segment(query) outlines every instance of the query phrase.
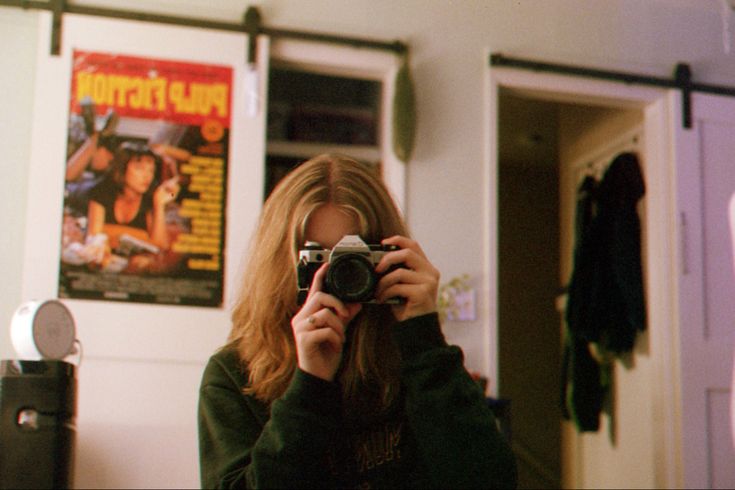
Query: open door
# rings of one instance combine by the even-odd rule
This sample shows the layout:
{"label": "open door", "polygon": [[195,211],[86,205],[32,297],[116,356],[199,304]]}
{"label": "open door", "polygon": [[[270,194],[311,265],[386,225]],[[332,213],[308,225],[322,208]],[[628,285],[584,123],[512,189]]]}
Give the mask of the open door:
{"label": "open door", "polygon": [[[678,306],[680,319],[678,337],[680,357],[683,484],[689,488],[731,488],[735,486],[735,454],[730,433],[729,413],[735,304],[735,281],[732,273],[730,236],[728,226],[728,209],[730,197],[735,189],[735,98],[710,95],[695,94],[692,101],[694,126],[689,130],[676,126],[677,207],[680,231],[679,284]],[[678,108],[678,99],[673,106]]]}

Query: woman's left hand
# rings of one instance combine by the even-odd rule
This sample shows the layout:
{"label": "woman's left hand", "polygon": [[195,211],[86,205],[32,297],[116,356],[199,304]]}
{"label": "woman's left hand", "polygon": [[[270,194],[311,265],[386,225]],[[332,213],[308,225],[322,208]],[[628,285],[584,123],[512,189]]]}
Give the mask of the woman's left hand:
{"label": "woman's left hand", "polygon": [[393,310],[397,320],[401,321],[437,311],[437,298],[440,275],[439,271],[432,265],[417,242],[402,236],[393,236],[382,241],[383,245],[398,245],[399,250],[387,253],[378,264],[375,269],[377,273],[384,274],[393,266],[401,266],[382,277],[378,285],[376,293],[376,299],[381,302],[396,297],[404,298],[405,302],[394,306]]}

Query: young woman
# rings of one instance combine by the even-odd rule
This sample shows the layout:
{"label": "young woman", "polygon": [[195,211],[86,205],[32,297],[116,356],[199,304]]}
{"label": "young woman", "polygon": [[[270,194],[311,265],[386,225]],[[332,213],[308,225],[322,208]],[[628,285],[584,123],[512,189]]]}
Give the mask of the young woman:
{"label": "young woman", "polygon": [[[347,158],[324,154],[302,164],[284,178],[265,203],[233,314],[229,343],[212,356],[204,372],[200,390],[199,433],[202,487],[207,488],[364,488],[399,487],[412,488],[514,487],[516,483],[515,458],[501,434],[480,390],[465,369],[460,348],[447,345],[439,327],[436,303],[439,275],[416,242],[407,237],[407,228],[382,182],[372,169]],[[346,304],[322,290],[329,264],[323,265],[314,275],[308,297],[301,307],[297,303],[297,252],[310,240],[330,249],[347,234],[358,234],[365,242],[398,246],[384,256],[374,268],[381,277],[375,292],[376,303]],[[404,298],[399,304],[386,304],[387,298]]]}
{"label": "young woman", "polygon": [[174,200],[180,190],[176,178],[166,181],[154,188],[153,184],[157,181],[160,166],[158,158],[147,145],[142,143],[126,142],[121,145],[115,155],[110,172],[106,179],[91,190],[88,208],[88,236],[93,236],[103,232],[105,224],[120,225],[141,230],[147,233],[146,239],[161,249],[169,249],[169,242],[165,220],[165,206]]}

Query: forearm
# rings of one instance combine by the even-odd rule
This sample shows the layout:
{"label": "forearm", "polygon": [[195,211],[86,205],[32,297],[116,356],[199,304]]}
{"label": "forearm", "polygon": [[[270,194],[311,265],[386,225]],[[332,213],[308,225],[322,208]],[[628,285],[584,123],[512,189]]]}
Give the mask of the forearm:
{"label": "forearm", "polygon": [[165,210],[165,204],[155,204],[151,211],[151,215],[149,229],[149,234],[154,245],[164,250],[166,250],[171,246],[166,227]]}
{"label": "forearm", "polygon": [[298,370],[291,385],[282,398],[273,402],[269,421],[267,411],[259,415],[252,399],[249,407],[243,405],[243,395],[237,391],[205,390],[200,398],[200,444],[203,487],[232,488],[324,488],[326,480],[324,461],[320,449],[327,447],[334,434],[339,403],[338,388],[332,384],[316,379]]}
{"label": "forearm", "polygon": [[173,202],[179,192],[180,188],[178,181],[178,177],[174,177],[160,184],[153,193],[152,202],[152,207],[148,224],[148,231],[154,244],[166,251],[170,246],[169,236],[166,224],[166,208],[169,203]]}
{"label": "forearm", "polygon": [[105,216],[106,212],[104,207],[99,203],[91,199],[88,204],[88,211],[87,236],[93,236],[102,233],[105,222]]}
{"label": "forearm", "polygon": [[271,419],[266,425],[252,452],[252,460],[247,472],[248,485],[254,488],[326,488],[329,477],[325,463],[325,450],[330,444],[335,435],[340,404],[339,393],[335,385],[297,370],[296,378],[283,398],[275,401],[272,406]]}
{"label": "forearm", "polygon": [[440,331],[436,315],[427,315],[396,325],[396,338],[403,357],[403,380],[407,390],[407,411],[412,430],[415,434],[427,469],[431,474],[431,480],[439,487],[467,488],[488,487],[516,487],[516,467],[515,458],[507,442],[498,431],[495,420],[479,388],[464,368],[462,354],[458,348],[447,345]]}

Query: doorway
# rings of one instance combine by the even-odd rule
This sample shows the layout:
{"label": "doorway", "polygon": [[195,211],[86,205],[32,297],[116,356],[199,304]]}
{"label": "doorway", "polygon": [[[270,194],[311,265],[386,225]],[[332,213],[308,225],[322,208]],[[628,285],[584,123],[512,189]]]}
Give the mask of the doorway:
{"label": "doorway", "polygon": [[[498,172],[497,176],[498,228],[498,345],[499,395],[512,401],[512,440],[519,466],[519,488],[554,488],[589,485],[596,477],[583,477],[586,462],[581,458],[583,447],[592,448],[598,454],[615,448],[615,419],[602,416],[600,433],[580,437],[570,423],[562,423],[563,384],[562,375],[562,347],[564,323],[565,287],[572,270],[574,215],[577,188],[586,173],[593,172],[599,177],[614,156],[621,151],[638,151],[642,146],[644,112],[638,107],[612,107],[603,103],[581,102],[552,95],[499,87],[497,103],[498,125]],[[645,355],[648,341],[644,338],[639,349]],[[628,382],[629,372],[620,374]]]}
{"label": "doorway", "polygon": [[501,89],[499,96],[498,115],[499,158],[498,163],[498,327],[499,395],[512,403],[512,440],[519,467],[519,488],[560,488],[561,412],[559,408],[560,364],[560,337],[558,316],[554,308],[554,299],[557,293],[559,279],[559,182],[557,136],[558,109],[555,104],[522,97]]}

